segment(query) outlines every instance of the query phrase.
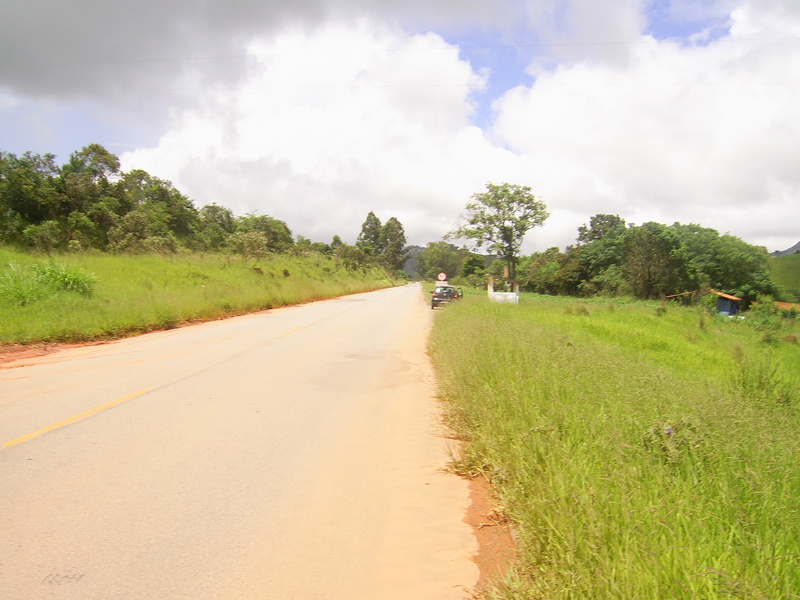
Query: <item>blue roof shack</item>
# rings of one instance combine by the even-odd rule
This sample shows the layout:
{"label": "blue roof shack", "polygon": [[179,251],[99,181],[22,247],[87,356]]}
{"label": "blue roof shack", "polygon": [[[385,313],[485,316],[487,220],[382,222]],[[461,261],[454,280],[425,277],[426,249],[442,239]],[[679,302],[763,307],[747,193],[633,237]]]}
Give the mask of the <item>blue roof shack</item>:
{"label": "blue roof shack", "polygon": [[718,296],[716,306],[716,310],[721,314],[727,316],[734,316],[741,310],[740,305],[742,298],[714,290],[710,290]]}

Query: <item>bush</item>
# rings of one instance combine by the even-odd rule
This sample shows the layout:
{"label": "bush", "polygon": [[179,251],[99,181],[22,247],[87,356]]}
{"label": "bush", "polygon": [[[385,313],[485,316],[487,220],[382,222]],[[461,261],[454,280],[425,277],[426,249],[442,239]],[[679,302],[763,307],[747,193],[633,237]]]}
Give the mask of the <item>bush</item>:
{"label": "bush", "polygon": [[58,291],[73,292],[81,294],[89,297],[93,292],[96,281],[96,277],[92,274],[87,273],[79,268],[52,262],[46,265],[34,264],[31,268],[35,275],[37,280],[46,286]]}
{"label": "bush", "polygon": [[92,295],[96,281],[95,276],[77,268],[52,262],[47,264],[33,264],[27,269],[16,263],[10,263],[6,271],[0,275],[0,297],[5,299],[18,306],[25,306],[53,293],[64,292],[77,293],[86,296]]}

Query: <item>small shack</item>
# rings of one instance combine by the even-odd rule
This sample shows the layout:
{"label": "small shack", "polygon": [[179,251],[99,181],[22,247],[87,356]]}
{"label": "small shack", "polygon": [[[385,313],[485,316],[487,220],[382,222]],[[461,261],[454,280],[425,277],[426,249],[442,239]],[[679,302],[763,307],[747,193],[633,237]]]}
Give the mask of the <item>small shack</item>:
{"label": "small shack", "polygon": [[716,305],[716,310],[721,314],[727,316],[733,316],[739,313],[741,309],[740,305],[742,298],[721,292],[712,289],[711,292],[717,295],[718,297]]}
{"label": "small shack", "polygon": [[[489,274],[488,279],[487,290],[490,301],[501,303],[519,304],[519,282],[503,277],[497,277]],[[495,284],[496,280],[504,281],[506,285],[511,291],[495,291]]]}

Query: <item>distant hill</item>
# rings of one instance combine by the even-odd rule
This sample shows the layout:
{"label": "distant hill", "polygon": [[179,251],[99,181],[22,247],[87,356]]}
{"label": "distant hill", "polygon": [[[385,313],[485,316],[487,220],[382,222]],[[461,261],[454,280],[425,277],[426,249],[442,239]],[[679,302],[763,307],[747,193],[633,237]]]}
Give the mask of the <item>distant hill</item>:
{"label": "distant hill", "polygon": [[409,257],[403,268],[404,272],[413,278],[416,274],[418,265],[418,259],[419,253],[424,249],[422,246],[412,245],[405,248],[407,256]]}
{"label": "distant hill", "polygon": [[772,256],[780,256],[791,255],[795,254],[800,253],[800,242],[799,242],[787,250],[781,251],[776,251],[771,253]]}

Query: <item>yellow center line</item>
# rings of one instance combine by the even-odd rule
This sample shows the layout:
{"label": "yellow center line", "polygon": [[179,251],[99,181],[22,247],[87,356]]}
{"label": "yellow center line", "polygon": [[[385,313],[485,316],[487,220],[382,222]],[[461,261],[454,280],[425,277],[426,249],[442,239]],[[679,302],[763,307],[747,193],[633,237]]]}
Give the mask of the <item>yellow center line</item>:
{"label": "yellow center line", "polygon": [[38,430],[1,444],[0,447],[11,447],[39,436],[43,434],[65,426],[122,403],[133,398],[149,392],[149,389],[144,389],[102,405],[78,414],[56,423]]}

